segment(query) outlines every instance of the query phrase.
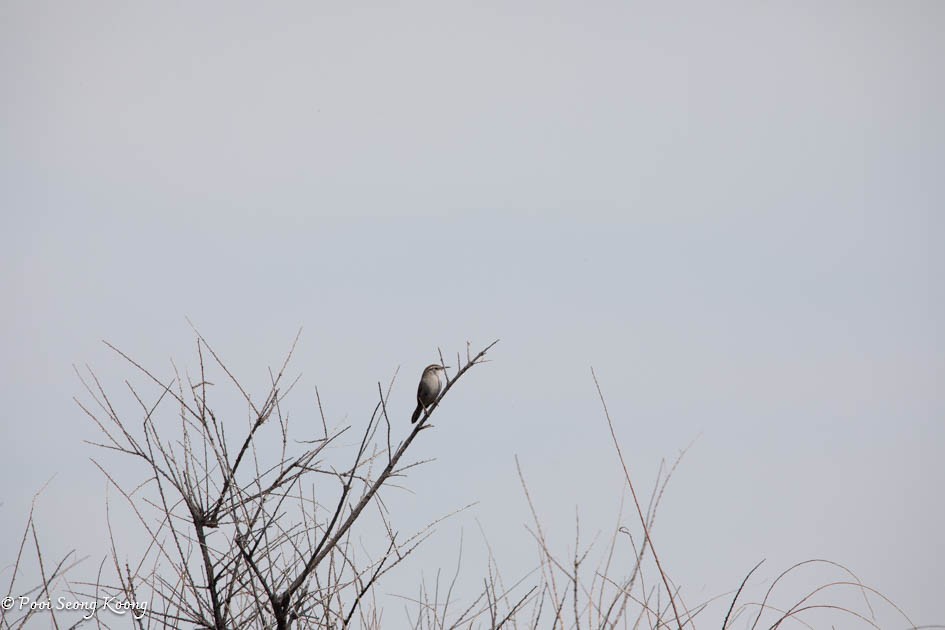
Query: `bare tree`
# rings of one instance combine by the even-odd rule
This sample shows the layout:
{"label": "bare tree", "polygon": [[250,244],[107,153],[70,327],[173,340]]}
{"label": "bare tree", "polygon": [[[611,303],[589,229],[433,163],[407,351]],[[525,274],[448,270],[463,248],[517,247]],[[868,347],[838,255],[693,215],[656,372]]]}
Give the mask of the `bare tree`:
{"label": "bare tree", "polygon": [[[378,492],[414,465],[400,462],[442,400],[470,368],[481,363],[494,342],[474,355],[467,349],[465,360],[458,360],[442,391],[405,438],[394,446],[387,404],[389,393],[378,384],[378,399],[347,466],[338,469],[325,460],[329,448],[350,433],[350,426],[330,430],[316,390],[322,435],[306,443],[301,453],[291,453],[289,417],[280,404],[298,380],[286,384],[286,373],[298,336],[263,396],[253,398],[199,332],[196,337],[199,372],[195,379],[178,372],[163,380],[116,347],[107,344],[151,382],[150,396],[139,386],[127,385],[139,408],[135,417],[121,413],[93,371],[79,375],[93,403],[78,403],[103,433],[97,446],[139,459],[147,472],[145,483],[132,487],[116,479],[104,464],[95,463],[136,513],[152,544],[136,566],[121,566],[112,536],[115,583],[107,587],[135,602],[146,596],[152,607],[137,625],[176,627],[186,624],[215,629],[233,628],[346,627],[359,614],[378,580],[422,542],[429,529],[404,538],[391,527]],[[225,422],[211,401],[213,370],[220,371],[241,396],[250,414],[246,429],[234,440],[232,420]],[[377,507],[386,540],[378,556],[370,558],[354,544],[352,534],[372,500]],[[256,447],[266,432],[275,433],[282,448],[276,452]],[[178,420],[171,426],[157,422],[159,412],[171,406]]]}

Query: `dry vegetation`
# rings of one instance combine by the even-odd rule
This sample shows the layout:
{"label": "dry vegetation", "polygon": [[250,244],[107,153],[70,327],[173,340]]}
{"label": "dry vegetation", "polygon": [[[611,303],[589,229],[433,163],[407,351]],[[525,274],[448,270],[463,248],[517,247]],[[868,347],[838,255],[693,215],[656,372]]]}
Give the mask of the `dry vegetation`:
{"label": "dry vegetation", "polygon": [[[132,625],[139,628],[380,628],[384,625],[425,629],[456,628],[696,628],[777,628],[788,623],[809,627],[812,612],[834,611],[845,627],[851,621],[878,628],[873,605],[898,608],[842,566],[816,559],[791,567],[769,585],[760,601],[748,601],[742,593],[756,566],[737,589],[705,602],[691,603],[663,569],[653,535],[658,505],[679,459],[661,469],[648,497],[639,497],[599,386],[600,401],[625,478],[627,518],[621,517],[606,537],[583,542],[580,518],[575,517],[573,545],[567,553],[557,553],[539,516],[524,474],[516,461],[520,482],[533,519],[527,526],[540,558],[534,570],[508,583],[489,547],[488,569],[477,592],[460,594],[455,587],[462,568],[462,541],[452,577],[419,584],[405,620],[383,611],[381,585],[431,533],[437,522],[409,535],[401,535],[382,498],[381,488],[396,488],[418,462],[406,462],[405,453],[426,428],[440,401],[496,344],[457,356],[442,394],[403,440],[391,442],[405,418],[389,418],[387,404],[393,382],[385,389],[379,384],[373,413],[358,431],[352,425],[330,428],[316,391],[321,433],[314,439],[299,443],[281,403],[298,381],[285,375],[298,337],[261,396],[251,396],[203,337],[196,334],[196,376],[178,371],[162,377],[110,345],[131,367],[140,384],[126,383],[131,409],[119,408],[117,391],[108,391],[90,369],[79,373],[88,395],[78,402],[101,433],[97,447],[138,461],[143,475],[137,479],[118,479],[110,465],[94,460],[112,488],[134,514],[149,543],[144,549],[122,550],[109,520],[110,553],[90,576],[76,579],[76,554],[53,560],[46,558],[31,511],[16,557],[8,568],[7,593],[40,602],[66,592],[69,600],[148,602],[147,611],[119,616],[99,612],[84,620],[82,613],[11,606],[2,610],[2,628],[20,628],[32,623],[56,627]],[[779,593],[785,578],[814,564],[832,566],[841,577],[800,595]],[[223,418],[211,399],[222,386],[231,387],[247,411],[245,427],[237,436],[238,421]],[[855,591],[858,605],[838,605],[833,594],[841,590]],[[39,576],[33,586],[26,582],[26,573]],[[903,613],[901,627],[916,627]]]}

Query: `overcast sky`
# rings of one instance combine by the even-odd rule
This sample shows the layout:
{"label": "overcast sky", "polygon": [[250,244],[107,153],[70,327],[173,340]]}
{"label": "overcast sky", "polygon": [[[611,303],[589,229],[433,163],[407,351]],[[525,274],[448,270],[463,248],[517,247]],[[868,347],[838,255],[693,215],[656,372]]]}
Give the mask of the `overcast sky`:
{"label": "overcast sky", "polygon": [[[589,536],[614,524],[622,481],[590,372],[595,367],[633,473],[648,489],[660,464],[698,437],[667,490],[655,535],[664,566],[693,602],[731,590],[759,559],[761,585],[795,562],[816,557],[840,561],[901,606],[917,624],[945,623],[945,260],[941,244],[945,203],[945,4],[938,2],[657,3],[614,2],[398,3],[396,8],[355,3],[166,3],[4,1],[0,3],[0,284],[0,371],[0,566],[13,560],[32,495],[54,474],[36,516],[50,548],[104,554],[104,480],[91,461],[96,430],[71,400],[82,392],[71,365],[91,364],[118,390],[130,372],[99,341],[106,338],[160,372],[195,363],[189,317],[247,382],[263,384],[301,326],[303,337],[293,365],[303,375],[293,406],[296,422],[318,422],[312,402],[316,384],[332,420],[364,423],[378,387],[401,368],[391,401],[406,428],[419,372],[438,355],[501,340],[488,364],[472,371],[439,410],[435,430],[422,434],[415,457],[437,459],[411,473],[409,494],[391,494],[391,506],[406,531],[475,500],[479,505],[446,525],[384,591],[402,595],[418,577],[452,566],[460,530],[472,542],[481,524],[510,577],[536,563],[513,457],[518,456],[550,535],[564,554],[573,543],[575,506]],[[386,613],[392,628],[403,621],[399,608]],[[114,461],[117,470],[142,473],[127,462]]]}

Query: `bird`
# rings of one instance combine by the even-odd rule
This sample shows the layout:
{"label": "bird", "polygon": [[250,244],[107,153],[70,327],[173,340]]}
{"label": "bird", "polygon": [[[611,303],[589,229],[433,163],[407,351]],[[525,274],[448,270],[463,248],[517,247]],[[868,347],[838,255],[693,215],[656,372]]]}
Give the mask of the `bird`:
{"label": "bird", "polygon": [[416,423],[425,408],[432,404],[438,397],[443,385],[439,372],[445,372],[446,367],[438,364],[431,364],[426,367],[423,372],[418,386],[417,397],[417,406],[412,416],[411,423]]}

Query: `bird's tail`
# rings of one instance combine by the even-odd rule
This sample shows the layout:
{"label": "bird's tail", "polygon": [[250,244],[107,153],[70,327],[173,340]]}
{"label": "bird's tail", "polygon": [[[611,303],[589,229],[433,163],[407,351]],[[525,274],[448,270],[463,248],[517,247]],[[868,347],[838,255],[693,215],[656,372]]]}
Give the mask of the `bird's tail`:
{"label": "bird's tail", "polygon": [[422,405],[418,404],[412,416],[411,423],[416,423],[421,414],[423,409]]}

